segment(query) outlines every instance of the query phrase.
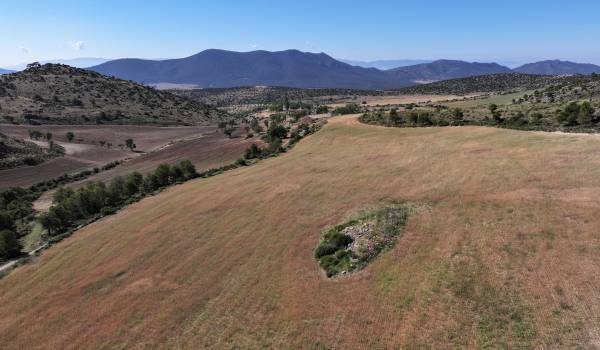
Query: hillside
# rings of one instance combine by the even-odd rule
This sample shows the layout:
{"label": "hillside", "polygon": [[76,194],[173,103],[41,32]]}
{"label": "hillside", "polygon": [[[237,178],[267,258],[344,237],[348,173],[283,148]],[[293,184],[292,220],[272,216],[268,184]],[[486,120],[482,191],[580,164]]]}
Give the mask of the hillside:
{"label": "hillside", "polygon": [[521,90],[541,88],[551,83],[560,81],[560,78],[548,76],[513,73],[504,73],[502,74],[496,74],[470,77],[466,78],[453,79],[426,84],[399,89],[398,92],[406,94],[438,94],[443,95],[448,94],[461,95],[478,92],[503,92],[517,89]]}
{"label": "hillside", "polygon": [[345,88],[368,89],[386,89],[402,87],[411,84],[407,81],[392,77],[380,70],[357,67],[338,61],[323,53],[310,53],[293,50],[273,52],[263,51],[239,52],[211,49],[186,58],[157,61],[136,59],[122,59],[107,62],[89,69],[103,74],[143,83],[163,83],[194,84],[204,88],[211,88],[245,86],[280,86],[310,88]]}
{"label": "hillside", "polygon": [[515,72],[531,74],[552,75],[573,75],[577,74],[588,75],[594,73],[600,73],[600,66],[589,64],[576,63],[567,61],[553,60],[547,60],[523,65],[514,69]]}
{"label": "hillside", "polygon": [[[553,348],[594,347],[599,294],[594,279],[600,272],[596,255],[600,180],[595,165],[600,161],[600,145],[594,137],[526,133],[518,131],[479,127],[398,129],[365,126],[340,117],[284,155],[208,179],[201,179],[174,187],[154,197],[150,197],[88,227],[44,252],[39,258],[0,279],[0,340],[6,349],[60,348],[64,349],[133,348],[447,348]],[[342,222],[359,209],[393,201],[409,201],[416,208],[396,246],[382,254],[362,272],[332,281],[324,277],[312,255],[324,228]]]}
{"label": "hillside", "polygon": [[34,143],[21,140],[16,138],[10,137],[0,132],[0,170],[12,168],[24,165],[34,165],[39,164],[51,158],[63,155],[65,150],[55,144],[51,149],[43,148]]}
{"label": "hillside", "polygon": [[449,60],[437,60],[437,61],[392,69],[385,72],[399,79],[407,79],[414,83],[443,80],[467,77],[473,76],[486,75],[512,72],[509,68],[493,63],[472,63],[463,61]]}
{"label": "hillside", "polygon": [[0,76],[0,121],[5,123],[36,124],[144,124],[167,125],[189,125],[210,123],[225,117],[224,113],[200,103],[131,82],[107,77],[94,72],[63,65],[47,64],[13,74]]}

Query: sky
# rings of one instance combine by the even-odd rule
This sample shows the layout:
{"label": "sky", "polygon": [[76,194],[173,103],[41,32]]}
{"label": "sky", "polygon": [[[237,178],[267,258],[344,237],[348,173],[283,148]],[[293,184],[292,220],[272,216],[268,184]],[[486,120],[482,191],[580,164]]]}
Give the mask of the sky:
{"label": "sky", "polygon": [[302,51],[324,52],[336,58],[361,60],[396,59],[457,59],[488,62],[527,62],[545,59],[562,59],[600,64],[600,19],[600,0],[518,0],[487,1],[483,0],[422,0],[418,1],[356,0],[304,0],[300,1],[276,0],[163,1],[153,0],[0,0],[0,67],[51,59],[69,59],[79,57],[127,58],[172,58],[185,57],[209,48],[217,48],[237,51],[298,49]]}

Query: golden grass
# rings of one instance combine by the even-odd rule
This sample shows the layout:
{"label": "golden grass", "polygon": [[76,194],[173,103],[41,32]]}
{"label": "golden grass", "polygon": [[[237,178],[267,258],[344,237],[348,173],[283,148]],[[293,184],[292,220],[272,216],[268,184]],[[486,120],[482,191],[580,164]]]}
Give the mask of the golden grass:
{"label": "golden grass", "polygon": [[[63,349],[140,348],[390,348],[569,347],[591,348],[598,344],[600,227],[600,142],[591,137],[565,137],[500,129],[473,127],[397,129],[360,125],[353,116],[332,119],[320,132],[305,139],[287,154],[211,178],[192,181],[130,206],[118,214],[95,223],[48,250],[41,257],[0,280],[0,344],[7,349],[59,348]],[[363,208],[395,200],[407,200],[424,208],[412,216],[396,247],[380,256],[363,271],[348,278],[328,280],[321,273],[312,253],[322,229]]]}

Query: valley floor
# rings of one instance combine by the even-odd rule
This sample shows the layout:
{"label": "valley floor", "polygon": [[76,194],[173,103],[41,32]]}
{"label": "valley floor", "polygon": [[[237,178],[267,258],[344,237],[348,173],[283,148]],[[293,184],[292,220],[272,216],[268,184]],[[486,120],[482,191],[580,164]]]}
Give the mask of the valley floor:
{"label": "valley floor", "polygon": [[[600,232],[600,144],[596,138],[545,134],[483,127],[391,128],[363,125],[354,116],[334,118],[319,132],[302,140],[291,152],[213,177],[180,184],[86,227],[0,280],[0,342],[5,349],[196,348],[406,348],[506,347],[591,348],[600,343]],[[330,280],[324,277],[312,255],[321,231],[365,207],[407,200],[423,209],[412,215],[398,244],[354,276]]]}

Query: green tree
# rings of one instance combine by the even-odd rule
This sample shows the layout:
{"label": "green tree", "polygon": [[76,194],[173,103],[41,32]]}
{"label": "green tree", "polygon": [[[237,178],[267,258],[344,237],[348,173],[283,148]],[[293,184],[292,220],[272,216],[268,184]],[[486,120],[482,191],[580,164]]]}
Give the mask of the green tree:
{"label": "green tree", "polygon": [[127,148],[128,148],[132,151],[136,148],[136,144],[135,144],[133,139],[129,138],[130,139],[125,140],[125,144]]}
{"label": "green tree", "polygon": [[74,138],[75,136],[73,132],[69,131],[70,132],[67,132],[65,136],[66,136],[66,138],[70,143]]}
{"label": "green tree", "polygon": [[137,193],[141,190],[143,183],[143,176],[141,173],[137,172],[133,172],[127,176],[124,186],[125,188],[125,193],[129,196],[133,195]]}
{"label": "green tree", "polygon": [[167,164],[160,164],[156,169],[154,173],[156,177],[157,182],[159,186],[166,186],[169,184],[170,172],[170,166]]}
{"label": "green tree", "polygon": [[180,162],[179,166],[181,169],[186,179],[190,179],[194,178],[198,176],[198,174],[195,167],[190,160],[185,160],[181,162]]}
{"label": "green tree", "polygon": [[6,229],[0,231],[0,260],[7,260],[19,256],[21,252],[22,247],[13,231]]}
{"label": "green tree", "polygon": [[581,125],[588,125],[592,123],[593,119],[594,109],[590,103],[591,102],[585,101],[579,106],[579,110],[577,116],[577,122]]}

